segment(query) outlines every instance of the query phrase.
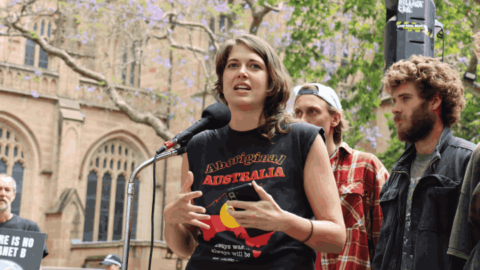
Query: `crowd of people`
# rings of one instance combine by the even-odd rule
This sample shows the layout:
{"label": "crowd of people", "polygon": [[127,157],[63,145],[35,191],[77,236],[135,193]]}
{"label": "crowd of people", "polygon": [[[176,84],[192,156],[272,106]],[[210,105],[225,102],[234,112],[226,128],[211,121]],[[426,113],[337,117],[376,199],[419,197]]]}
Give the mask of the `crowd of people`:
{"label": "crowd of people", "polygon": [[[353,149],[342,140],[342,134],[349,126],[344,117],[340,100],[333,89],[317,82],[295,86],[275,51],[263,39],[249,35],[241,35],[224,43],[216,54],[216,71],[218,78],[214,90],[231,111],[232,119],[224,128],[202,132],[194,137],[187,145],[188,152],[182,159],[182,190],[165,208],[165,234],[168,245],[180,258],[190,258],[186,269],[329,269],[373,269],[377,270],[398,269],[480,269],[480,146],[454,136],[450,127],[458,122],[465,105],[464,88],[458,73],[449,65],[431,57],[414,56],[394,64],[384,73],[383,90],[392,96],[392,111],[398,138],[407,144],[390,173],[375,155]],[[229,200],[226,194],[231,188],[251,182],[261,201]],[[285,110],[292,91],[295,99],[293,116]],[[476,53],[480,61],[480,32],[474,36]],[[263,230],[260,234],[254,234],[252,229]]]}
{"label": "crowd of people", "polygon": [[[353,149],[342,140],[342,133],[349,128],[344,116],[340,99],[332,88],[316,82],[295,86],[277,54],[267,42],[253,35],[241,35],[224,43],[216,54],[216,70],[218,78],[214,91],[229,108],[232,116],[230,123],[221,129],[205,131],[193,137],[187,145],[188,153],[183,155],[182,172],[182,190],[165,208],[165,232],[167,244],[181,258],[190,258],[186,269],[315,269],[319,270],[370,269],[380,270],[413,269],[480,269],[480,146],[454,136],[450,127],[458,122],[465,105],[464,88],[458,73],[449,65],[433,58],[415,55],[392,65],[382,78],[383,90],[392,96],[392,109],[398,138],[407,144],[390,173],[375,155]],[[16,182],[10,175],[0,174],[0,227],[40,232],[38,224],[11,213],[11,204],[16,194]],[[251,182],[261,201],[229,200],[226,194],[230,188]],[[110,254],[101,262],[112,269],[119,269],[122,263],[118,255]],[[285,110],[292,91],[294,95],[294,116]],[[480,61],[480,32],[474,36],[476,53]],[[45,245],[43,257],[49,255]]]}

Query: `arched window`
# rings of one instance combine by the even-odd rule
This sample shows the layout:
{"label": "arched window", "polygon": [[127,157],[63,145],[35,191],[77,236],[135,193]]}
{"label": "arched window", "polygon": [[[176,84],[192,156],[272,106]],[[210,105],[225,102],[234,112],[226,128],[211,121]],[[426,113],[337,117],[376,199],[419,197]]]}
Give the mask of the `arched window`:
{"label": "arched window", "polygon": [[5,125],[0,123],[0,173],[5,173],[11,175],[15,179],[17,188],[16,191],[16,196],[14,200],[11,205],[12,213],[20,216],[20,210],[22,195],[22,191],[24,172],[25,168],[24,163],[24,154],[23,145],[21,142],[20,138],[13,129]]}
{"label": "arched window", "polygon": [[[110,241],[120,240],[123,238],[126,206],[126,189],[129,178],[135,165],[135,155],[132,147],[124,141],[117,139],[106,142],[97,149],[89,162],[89,173],[87,177],[86,204],[86,213],[84,227],[83,241]],[[138,198],[136,195],[132,204],[132,227],[131,238],[135,240],[136,234],[136,223],[138,208]],[[135,182],[135,194],[138,194],[140,186],[137,178]]]}

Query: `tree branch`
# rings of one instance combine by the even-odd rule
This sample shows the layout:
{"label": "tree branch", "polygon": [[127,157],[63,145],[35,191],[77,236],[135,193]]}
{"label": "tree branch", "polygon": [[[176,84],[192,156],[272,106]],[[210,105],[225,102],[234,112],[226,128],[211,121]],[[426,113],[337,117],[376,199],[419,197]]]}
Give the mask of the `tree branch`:
{"label": "tree branch", "polygon": [[129,116],[132,121],[145,124],[152,126],[158,136],[159,136],[165,140],[170,140],[174,135],[168,130],[164,123],[150,112],[140,112],[131,107],[119,94],[116,89],[115,85],[108,80],[103,75],[81,66],[66,52],[47,43],[44,39],[32,34],[26,29],[14,23],[10,23],[8,20],[4,20],[5,23],[18,31],[26,38],[30,39],[41,46],[42,49],[49,54],[60,58],[71,68],[80,75],[104,83],[104,89],[118,108]]}
{"label": "tree branch", "polygon": [[214,46],[216,51],[218,51],[219,47],[218,43],[216,42],[215,35],[209,28],[204,25],[200,23],[187,22],[183,21],[179,21],[175,20],[174,23],[180,26],[182,26],[187,27],[185,26],[193,27],[197,27],[203,29],[209,35],[210,39]]}
{"label": "tree branch", "polygon": [[183,45],[176,43],[170,35],[169,34],[168,39],[172,47],[178,49],[188,50],[193,52],[200,53],[204,55],[208,54],[208,52],[198,47],[194,46],[189,46]]}
{"label": "tree branch", "polygon": [[256,35],[265,15],[269,13],[270,11],[274,11],[279,12],[283,6],[283,2],[280,3],[275,6],[272,6],[266,3],[265,2],[263,7],[259,7],[253,0],[246,0],[247,4],[250,6],[252,14],[253,20],[251,25],[250,26],[249,33],[255,35]]}

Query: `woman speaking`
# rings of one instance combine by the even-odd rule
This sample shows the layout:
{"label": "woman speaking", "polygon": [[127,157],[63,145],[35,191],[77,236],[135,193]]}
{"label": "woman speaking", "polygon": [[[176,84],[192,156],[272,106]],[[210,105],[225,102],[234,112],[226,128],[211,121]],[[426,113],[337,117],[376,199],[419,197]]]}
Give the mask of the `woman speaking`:
{"label": "woman speaking", "polygon": [[[181,258],[190,258],[186,270],[209,269],[306,269],[313,270],[317,252],[339,253],[343,248],[346,236],[338,193],[322,135],[323,129],[309,124],[296,122],[285,110],[292,86],[291,78],[277,55],[269,44],[256,36],[242,35],[225,42],[216,54],[216,71],[218,78],[214,91],[229,108],[232,116],[229,125],[219,129],[206,131],[194,136],[187,145],[188,153],[183,156],[182,171],[182,190],[165,208],[165,233],[168,246]],[[260,201],[231,200],[228,190],[249,183],[254,184],[252,191],[258,194]]]}

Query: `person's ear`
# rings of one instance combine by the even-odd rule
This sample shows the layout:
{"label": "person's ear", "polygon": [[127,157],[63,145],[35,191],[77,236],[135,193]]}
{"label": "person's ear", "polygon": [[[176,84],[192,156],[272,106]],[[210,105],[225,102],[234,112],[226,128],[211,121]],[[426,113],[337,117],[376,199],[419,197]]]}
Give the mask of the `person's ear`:
{"label": "person's ear", "polygon": [[437,93],[433,95],[433,96],[430,100],[430,108],[432,111],[439,110],[441,106],[442,100],[442,98],[440,94]]}
{"label": "person's ear", "polygon": [[339,124],[341,120],[341,114],[337,112],[332,116],[331,127],[334,128],[339,125]]}

